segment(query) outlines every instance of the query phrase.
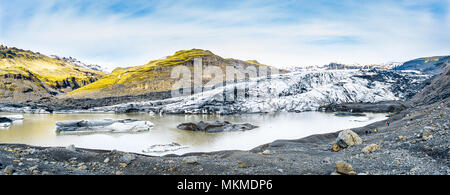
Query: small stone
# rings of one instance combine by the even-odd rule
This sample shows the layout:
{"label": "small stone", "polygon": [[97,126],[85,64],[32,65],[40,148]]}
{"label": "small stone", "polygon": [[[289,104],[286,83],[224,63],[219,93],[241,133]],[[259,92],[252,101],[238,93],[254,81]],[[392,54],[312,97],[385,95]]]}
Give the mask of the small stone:
{"label": "small stone", "polygon": [[340,149],[339,145],[336,143],[335,142],[332,146],[332,151],[334,152],[338,152]]}
{"label": "small stone", "polygon": [[27,155],[32,155],[36,153],[37,152],[36,149],[31,148],[29,149],[24,150],[24,153]]}
{"label": "small stone", "polygon": [[36,166],[35,166],[28,168],[28,171],[32,172],[38,168],[37,164]]}
{"label": "small stone", "polygon": [[109,163],[110,159],[108,156],[104,161],[104,163]]}
{"label": "small stone", "polygon": [[74,145],[73,144],[68,146],[67,145],[66,149],[73,152],[76,152],[76,149]]}
{"label": "small stone", "polygon": [[326,164],[332,163],[331,162],[331,158],[329,157],[327,157],[323,159],[322,162]]}
{"label": "small stone", "polygon": [[4,170],[4,174],[5,173],[9,175],[12,175],[14,172],[15,171],[13,166],[9,165],[10,166],[6,166]]}
{"label": "small stone", "polygon": [[119,171],[115,172],[115,175],[122,175],[123,173]]}
{"label": "small stone", "polygon": [[126,153],[128,154],[124,154],[120,159],[120,162],[124,163],[129,164],[136,159],[136,156],[133,154],[132,154]]}
{"label": "small stone", "polygon": [[119,163],[120,166],[123,167],[123,168],[128,166],[128,164],[126,163]]}
{"label": "small stone", "polygon": [[173,168],[169,168],[170,173],[171,172],[174,172],[176,170]]}
{"label": "small stone", "polygon": [[247,165],[243,164],[241,164],[240,163],[239,168],[247,168]]}
{"label": "small stone", "polygon": [[43,170],[42,175],[50,175],[50,173],[46,171],[44,171]]}
{"label": "small stone", "polygon": [[38,170],[33,170],[32,174],[35,175],[40,175],[40,171]]}
{"label": "small stone", "polygon": [[371,144],[367,146],[362,149],[362,152],[366,153],[367,154],[368,154],[377,150],[381,147],[380,146],[376,144]]}
{"label": "small stone", "polygon": [[356,175],[356,173],[353,168],[351,164],[341,161],[340,161],[336,163],[336,166],[335,171],[338,173],[346,175]]}
{"label": "small stone", "polygon": [[89,168],[85,165],[83,165],[78,169],[83,170],[87,170]]}
{"label": "small stone", "polygon": [[432,136],[430,131],[425,131],[422,135],[422,139],[425,141],[427,141],[431,139],[432,138],[434,137]]}
{"label": "small stone", "polygon": [[188,164],[196,165],[198,160],[199,159],[195,156],[190,156],[183,158],[183,163]]}
{"label": "small stone", "polygon": [[269,150],[265,150],[261,153],[264,155],[270,155],[271,153],[271,151]]}

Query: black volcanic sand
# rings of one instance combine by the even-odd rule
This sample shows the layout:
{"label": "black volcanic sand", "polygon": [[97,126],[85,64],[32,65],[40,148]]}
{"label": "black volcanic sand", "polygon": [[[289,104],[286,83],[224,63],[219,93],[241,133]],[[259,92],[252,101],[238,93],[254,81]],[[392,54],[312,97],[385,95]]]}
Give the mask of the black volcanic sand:
{"label": "black volcanic sand", "polygon": [[[439,174],[446,175],[450,174],[449,115],[450,100],[448,99],[432,104],[406,109],[389,117],[390,126],[385,126],[384,121],[377,122],[361,128],[351,129],[360,135],[363,140],[363,144],[349,147],[338,152],[331,151],[331,147],[339,132],[320,135],[315,135],[296,140],[280,140],[260,146],[250,151],[224,151],[209,153],[195,153],[178,156],[173,155],[157,157],[126,153],[118,151],[104,151],[76,148],[75,152],[70,148],[38,147],[16,144],[0,144],[0,174],[97,174],[223,174],[313,174],[328,175],[334,172],[336,162],[344,161],[352,165],[357,174]],[[370,144],[378,144],[381,148],[367,155],[360,150]],[[426,142],[423,136],[425,131],[430,135]],[[377,133],[372,132],[376,127]]]}

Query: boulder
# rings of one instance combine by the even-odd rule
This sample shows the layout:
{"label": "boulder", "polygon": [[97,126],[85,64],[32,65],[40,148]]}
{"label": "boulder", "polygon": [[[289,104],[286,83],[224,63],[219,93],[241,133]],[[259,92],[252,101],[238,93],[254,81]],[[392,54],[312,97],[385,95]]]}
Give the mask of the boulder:
{"label": "boulder", "polygon": [[227,121],[219,121],[209,122],[199,121],[201,122],[193,123],[183,123],[177,126],[177,128],[182,130],[197,131],[202,131],[210,133],[222,132],[239,131],[251,130],[252,129],[257,128],[257,126],[252,125],[248,123],[242,124],[233,124]]}
{"label": "boulder", "polygon": [[362,152],[366,153],[367,154],[368,154],[377,150],[381,147],[380,146],[376,144],[371,144],[367,146],[362,149]]}
{"label": "boulder", "polygon": [[354,132],[350,130],[345,130],[341,132],[340,132],[336,140],[336,142],[339,146],[341,148],[346,148],[351,146],[356,145],[362,144],[362,139]]}
{"label": "boulder", "polygon": [[99,120],[87,120],[67,121],[57,122],[56,125],[57,126],[56,131],[59,132],[133,132],[148,131],[155,125],[148,121],[143,121],[127,119],[101,119]]}
{"label": "boulder", "polygon": [[198,157],[194,156],[190,156],[183,158],[183,163],[188,164],[196,165],[198,162]]}
{"label": "boulder", "polygon": [[340,161],[336,163],[336,166],[335,171],[340,174],[349,175],[356,175],[356,173],[353,168],[351,164],[341,161]]}

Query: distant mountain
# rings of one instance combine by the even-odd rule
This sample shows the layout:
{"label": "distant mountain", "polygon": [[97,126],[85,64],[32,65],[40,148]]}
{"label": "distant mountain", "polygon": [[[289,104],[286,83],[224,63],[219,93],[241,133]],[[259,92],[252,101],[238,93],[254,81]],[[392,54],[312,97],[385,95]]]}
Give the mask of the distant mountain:
{"label": "distant mountain", "polygon": [[50,55],[50,57],[55,58],[55,59],[64,61],[68,63],[72,64],[86,68],[97,71],[105,72],[105,69],[99,65],[93,64],[86,64],[80,61],[75,58],[71,57],[60,57],[56,55]]}
{"label": "distant mountain", "polygon": [[[239,65],[245,68],[250,66],[261,67],[261,66],[270,67],[253,60],[245,61],[228,58],[223,58],[214,54],[211,51],[198,49],[193,49],[189,50],[182,50],[177,52],[173,55],[165,58],[151,61],[144,65],[126,68],[117,68],[109,74],[98,81],[83,87],[67,94],[68,97],[78,98],[85,97],[104,97],[133,96],[145,94],[152,92],[157,92],[170,91],[172,87],[179,79],[171,79],[171,72],[173,68],[179,65],[185,66],[193,72],[194,64],[194,58],[202,58],[203,67],[210,66],[216,66],[221,68],[224,76],[225,76],[225,67]],[[209,77],[203,76],[203,84],[210,82],[215,77]]]}
{"label": "distant mountain", "polygon": [[40,99],[39,98],[52,96],[70,91],[82,87],[95,81],[102,77],[105,73],[87,68],[60,59],[56,59],[36,52],[0,45],[0,101],[15,102]]}
{"label": "distant mountain", "polygon": [[394,67],[401,63],[396,62],[381,64],[362,65],[358,64],[345,64],[332,62],[326,65],[318,66],[295,67],[287,68],[287,70],[295,72],[299,71],[316,70],[370,70],[375,68],[381,70],[388,70]]}
{"label": "distant mountain", "polygon": [[433,57],[430,57],[420,58],[406,62],[403,65],[395,67],[393,70],[415,70],[420,71],[424,73],[436,75],[449,70],[450,58],[450,56],[437,56]]}

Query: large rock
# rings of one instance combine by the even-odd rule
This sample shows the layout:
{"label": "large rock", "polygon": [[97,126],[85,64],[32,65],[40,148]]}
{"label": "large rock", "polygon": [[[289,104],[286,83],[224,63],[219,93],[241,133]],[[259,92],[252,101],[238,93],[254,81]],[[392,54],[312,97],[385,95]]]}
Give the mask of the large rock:
{"label": "large rock", "polygon": [[340,174],[349,175],[356,175],[356,173],[353,168],[351,164],[341,161],[340,161],[336,163],[335,171]]}
{"label": "large rock", "polygon": [[57,132],[133,132],[148,131],[155,125],[148,121],[143,121],[127,119],[101,119],[99,120],[87,120],[67,121],[57,122],[56,124],[57,128]]}
{"label": "large rock", "polygon": [[346,148],[350,146],[362,144],[362,139],[354,132],[350,130],[343,130],[345,131],[340,132],[336,140],[336,143],[342,148]]}
{"label": "large rock", "polygon": [[377,150],[380,149],[380,146],[376,144],[371,144],[367,146],[362,149],[362,153],[363,152],[366,154],[368,154]]}
{"label": "large rock", "polygon": [[247,123],[243,124],[233,124],[227,121],[223,121],[207,122],[201,121],[197,123],[183,123],[177,126],[177,128],[182,130],[197,131],[202,131],[210,133],[220,132],[239,131],[251,130],[252,129],[256,128],[258,127]]}

